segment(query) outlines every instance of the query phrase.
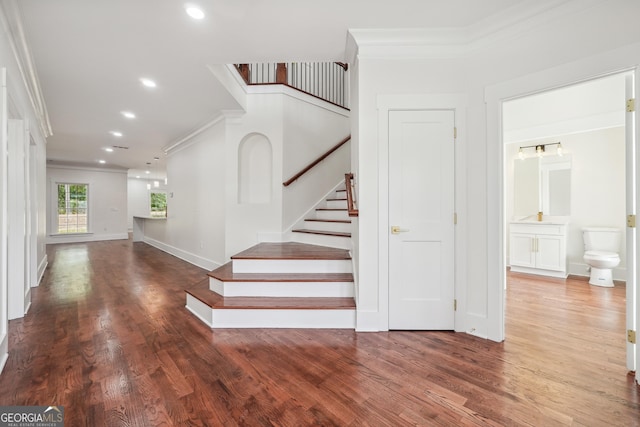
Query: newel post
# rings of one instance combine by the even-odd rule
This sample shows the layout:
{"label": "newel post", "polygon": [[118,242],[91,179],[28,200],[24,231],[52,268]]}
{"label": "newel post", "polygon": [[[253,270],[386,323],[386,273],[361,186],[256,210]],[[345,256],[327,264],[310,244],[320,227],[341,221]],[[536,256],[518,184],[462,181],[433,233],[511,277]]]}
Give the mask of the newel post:
{"label": "newel post", "polygon": [[287,77],[287,64],[285,63],[277,63],[276,74],[276,83],[281,84],[288,84]]}

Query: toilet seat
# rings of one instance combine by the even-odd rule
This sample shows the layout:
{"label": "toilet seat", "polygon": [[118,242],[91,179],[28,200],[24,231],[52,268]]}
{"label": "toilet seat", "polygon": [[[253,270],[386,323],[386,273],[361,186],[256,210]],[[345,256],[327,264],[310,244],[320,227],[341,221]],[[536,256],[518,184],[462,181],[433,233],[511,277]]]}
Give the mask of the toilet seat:
{"label": "toilet seat", "polygon": [[587,258],[605,259],[610,258],[615,258],[619,257],[619,254],[615,252],[601,251],[588,251],[584,253],[584,257]]}

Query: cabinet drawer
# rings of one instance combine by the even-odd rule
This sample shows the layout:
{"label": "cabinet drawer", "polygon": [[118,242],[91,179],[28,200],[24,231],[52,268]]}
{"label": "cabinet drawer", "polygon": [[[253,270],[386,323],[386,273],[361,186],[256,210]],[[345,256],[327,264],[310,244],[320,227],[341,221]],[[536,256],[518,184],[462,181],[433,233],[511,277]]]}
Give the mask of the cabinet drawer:
{"label": "cabinet drawer", "polygon": [[543,224],[539,225],[527,224],[515,224],[511,223],[510,226],[510,233],[525,233],[529,234],[546,235],[560,235],[564,234],[564,230],[565,226],[563,225]]}

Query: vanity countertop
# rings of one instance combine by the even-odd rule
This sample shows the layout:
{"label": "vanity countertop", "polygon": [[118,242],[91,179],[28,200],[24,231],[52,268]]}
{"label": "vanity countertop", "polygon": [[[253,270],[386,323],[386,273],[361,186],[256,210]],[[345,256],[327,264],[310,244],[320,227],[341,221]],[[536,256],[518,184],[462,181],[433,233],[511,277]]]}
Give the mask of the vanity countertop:
{"label": "vanity countertop", "polygon": [[529,224],[552,225],[565,225],[569,223],[569,218],[561,216],[543,216],[542,222],[537,220],[537,214],[532,215],[510,221],[511,224]]}

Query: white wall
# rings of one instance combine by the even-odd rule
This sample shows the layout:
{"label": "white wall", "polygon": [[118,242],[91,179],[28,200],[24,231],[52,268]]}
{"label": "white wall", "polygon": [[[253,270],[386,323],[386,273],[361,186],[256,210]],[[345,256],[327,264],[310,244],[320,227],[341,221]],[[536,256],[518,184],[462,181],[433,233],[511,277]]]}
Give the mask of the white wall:
{"label": "white wall", "polygon": [[466,262],[456,265],[458,308],[464,318],[456,324],[456,329],[500,341],[504,338],[503,320],[504,247],[502,191],[501,101],[509,98],[632,67],[639,62],[640,48],[628,45],[640,41],[636,20],[640,13],[640,4],[632,1],[609,2],[594,1],[590,2],[568,2],[549,14],[544,13],[505,31],[497,31],[482,39],[461,46],[458,41],[428,43],[378,42],[354,33],[356,47],[352,60],[357,64],[352,70],[353,85],[357,85],[359,107],[354,142],[359,153],[358,176],[360,210],[359,227],[359,267],[358,324],[361,318],[368,319],[364,328],[375,328],[375,316],[383,325],[385,313],[380,307],[380,283],[388,260],[381,256],[380,235],[387,232],[386,225],[378,221],[389,207],[379,201],[385,199],[387,185],[379,180],[378,168],[387,161],[375,143],[380,137],[377,131],[381,128],[376,111],[377,98],[382,94],[463,94],[468,99],[464,132],[468,135],[463,146],[465,179],[460,184],[464,185],[461,203],[457,203],[458,217],[457,233],[464,234]]}
{"label": "white wall", "polygon": [[[128,239],[127,224],[127,170],[99,169],[53,165],[49,164],[47,168],[47,189],[49,234],[47,238],[47,243],[62,243],[124,239]],[[89,232],[85,234],[71,235],[56,235],[57,205],[57,183],[70,183],[89,184]]]}
{"label": "white wall", "polygon": [[[349,111],[331,106],[289,88],[270,86],[248,94],[246,100],[247,112],[228,112],[168,151],[167,168],[168,216],[166,220],[145,221],[145,241],[153,245],[204,268],[212,269],[227,262],[231,256],[254,245],[260,241],[279,241],[286,237],[286,231],[302,214],[311,208],[332,188],[344,178],[344,174],[349,171],[349,145],[344,146],[287,189],[282,186],[283,181],[349,134]],[[259,183],[260,191],[269,191],[271,195],[257,195],[250,192],[251,178],[247,175],[256,172],[270,177],[269,184]],[[260,155],[270,157],[271,167],[263,167],[262,159],[252,158],[253,154],[245,152],[247,143],[259,142]],[[131,197],[143,198],[147,194],[130,180]],[[250,162],[260,162],[259,172],[240,165],[245,154]],[[143,210],[141,205],[136,208],[130,205],[130,212]]]}
{"label": "white wall", "polygon": [[[46,229],[46,137],[49,131],[45,113],[39,103],[39,93],[28,75],[29,69],[25,62],[24,44],[17,41],[12,31],[15,25],[13,19],[17,15],[12,12],[15,5],[3,2],[0,9],[0,64],[4,67],[0,71],[2,83],[0,90],[0,133],[2,156],[6,160],[6,151],[7,121],[9,117],[23,120],[28,124],[29,138],[34,148],[29,150],[33,158],[28,167],[36,167],[27,174],[32,179],[30,185],[35,194],[29,206],[30,212],[25,212],[23,208],[7,204],[7,171],[5,162],[0,162],[0,237],[2,243],[0,253],[0,304],[0,347],[0,372],[5,364],[9,347],[8,338],[7,297],[7,235],[6,222],[8,216],[18,214],[26,218],[31,217],[35,236],[30,243],[36,248],[30,252],[24,267],[31,266],[30,271],[35,271],[28,285],[37,286],[47,265],[47,260],[45,248]],[[4,12],[9,8],[9,13]]]}
{"label": "white wall", "polygon": [[[159,220],[145,221],[145,239],[148,243],[199,266],[208,269],[213,269],[225,262],[225,140],[225,124],[221,120],[170,152],[167,159],[167,220]],[[147,192],[145,183],[144,192]],[[145,215],[149,214],[148,208]]]}
{"label": "white wall", "polygon": [[625,128],[618,127],[578,133],[539,140],[524,141],[517,144],[507,144],[505,150],[505,197],[506,219],[510,221],[513,217],[513,166],[519,162],[518,151],[519,146],[561,141],[564,152],[571,155],[571,214],[569,220],[567,242],[567,259],[570,274],[589,276],[583,258],[584,251],[581,228],[592,226],[602,226],[620,228],[622,239],[620,251],[621,262],[616,272],[616,280],[625,280],[626,257],[625,228]]}
{"label": "white wall", "polygon": [[[283,123],[283,180],[289,179],[311,162],[326,152],[350,134],[350,123],[348,111],[331,105],[312,103],[303,99],[286,96],[284,100]],[[350,172],[350,142],[348,142],[299,179],[283,190],[283,228],[290,227],[324,196],[340,182],[344,180],[344,174]]]}
{"label": "white wall", "polygon": [[134,178],[127,178],[127,226],[129,231],[133,231],[133,217],[136,216],[145,217],[150,215],[150,203],[149,190],[147,190],[147,185],[148,181],[146,180]]}

